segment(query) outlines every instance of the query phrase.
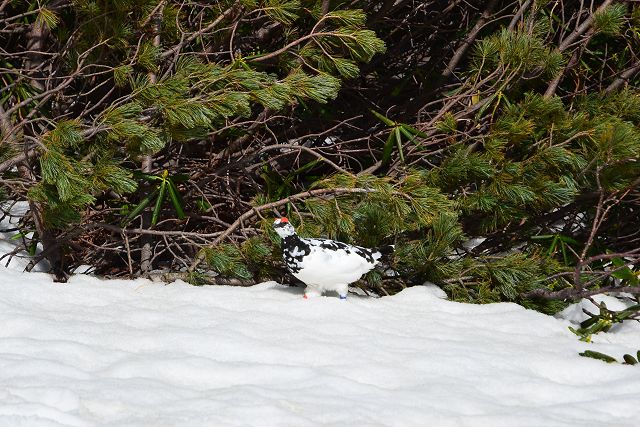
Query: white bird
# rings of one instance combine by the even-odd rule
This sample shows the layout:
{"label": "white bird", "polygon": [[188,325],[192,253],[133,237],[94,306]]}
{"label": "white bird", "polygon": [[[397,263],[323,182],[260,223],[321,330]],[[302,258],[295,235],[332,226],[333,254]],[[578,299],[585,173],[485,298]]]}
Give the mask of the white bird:
{"label": "white bird", "polygon": [[374,268],[383,256],[391,254],[394,249],[392,245],[369,249],[328,239],[302,238],[297,235],[294,228],[284,216],[275,220],[273,226],[275,230],[282,239],[282,246],[283,258],[287,267],[292,274],[307,285],[304,297],[319,296],[325,291],[336,291],[341,299],[347,299],[348,285],[358,280],[361,276]]}

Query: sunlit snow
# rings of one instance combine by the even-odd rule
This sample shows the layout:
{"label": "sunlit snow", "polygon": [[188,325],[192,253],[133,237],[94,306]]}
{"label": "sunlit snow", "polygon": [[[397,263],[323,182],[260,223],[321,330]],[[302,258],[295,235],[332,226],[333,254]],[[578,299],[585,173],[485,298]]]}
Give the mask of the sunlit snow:
{"label": "sunlit snow", "polygon": [[179,282],[165,285],[144,281],[104,280],[82,275],[73,276],[67,284],[56,284],[44,273],[23,273],[1,267],[0,272],[0,426],[480,426],[637,426],[640,413],[640,367],[608,364],[578,356],[586,347],[618,356],[640,348],[640,329],[632,323],[612,333],[598,335],[594,344],[581,343],[567,328],[569,322],[524,309],[514,304],[470,305],[445,301],[437,287],[410,288],[395,296],[377,299],[354,296],[343,302],[333,296],[303,300],[301,288],[290,288],[271,282],[250,288],[195,287]]}
{"label": "sunlit snow", "polygon": [[[5,269],[6,257],[0,268],[0,427],[79,426],[438,426],[637,426],[640,415],[640,366],[614,365],[577,356],[587,348],[617,357],[640,350],[640,326],[636,321],[615,326],[610,333],[594,335],[594,343],[584,343],[568,330],[569,321],[537,313],[513,304],[472,305],[445,301],[442,291],[433,285],[407,289],[395,296],[376,299],[352,295],[344,302],[333,296],[303,300],[303,289],[286,287],[272,282],[250,288],[196,287],[180,282],[165,285],[144,280],[103,280],[87,275],[74,275],[67,284],[53,283],[50,275],[20,272],[30,261],[23,251]],[[562,312],[564,319],[583,320],[582,306],[594,312],[594,307],[585,301]],[[0,254],[12,251],[18,241],[8,240],[15,230],[0,235]],[[1,230],[16,228],[18,217],[4,219]],[[600,296],[613,309],[625,308],[615,298]]]}

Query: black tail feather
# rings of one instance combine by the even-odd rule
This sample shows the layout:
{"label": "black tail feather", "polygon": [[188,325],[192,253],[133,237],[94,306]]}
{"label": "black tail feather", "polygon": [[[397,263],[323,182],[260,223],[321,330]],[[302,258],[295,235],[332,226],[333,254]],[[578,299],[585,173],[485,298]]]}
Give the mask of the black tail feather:
{"label": "black tail feather", "polygon": [[379,252],[384,255],[390,255],[394,253],[395,249],[395,245],[384,245],[386,246],[381,246],[375,249]]}
{"label": "black tail feather", "polygon": [[374,249],[382,255],[381,260],[385,262],[389,262],[390,261],[395,250],[395,245],[384,245],[386,246],[381,246]]}

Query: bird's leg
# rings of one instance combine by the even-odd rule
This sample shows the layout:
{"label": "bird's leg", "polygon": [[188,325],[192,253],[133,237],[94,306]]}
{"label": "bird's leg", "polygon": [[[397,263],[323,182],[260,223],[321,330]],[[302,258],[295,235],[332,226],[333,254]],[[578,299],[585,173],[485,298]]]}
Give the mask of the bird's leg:
{"label": "bird's leg", "polygon": [[348,284],[344,284],[346,285],[338,285],[336,289],[338,293],[340,300],[345,300],[347,299],[348,289]]}
{"label": "bird's leg", "polygon": [[307,299],[309,298],[321,296],[321,291],[317,288],[311,285],[307,285],[307,286],[304,293],[303,298]]}

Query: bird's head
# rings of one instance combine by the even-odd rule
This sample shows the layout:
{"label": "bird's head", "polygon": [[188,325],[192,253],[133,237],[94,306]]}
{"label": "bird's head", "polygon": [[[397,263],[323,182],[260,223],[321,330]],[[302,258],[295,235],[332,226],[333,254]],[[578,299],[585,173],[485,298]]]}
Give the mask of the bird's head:
{"label": "bird's head", "polygon": [[282,217],[280,218],[276,218],[273,224],[274,229],[282,239],[295,234],[295,228],[291,225],[286,217]]}

